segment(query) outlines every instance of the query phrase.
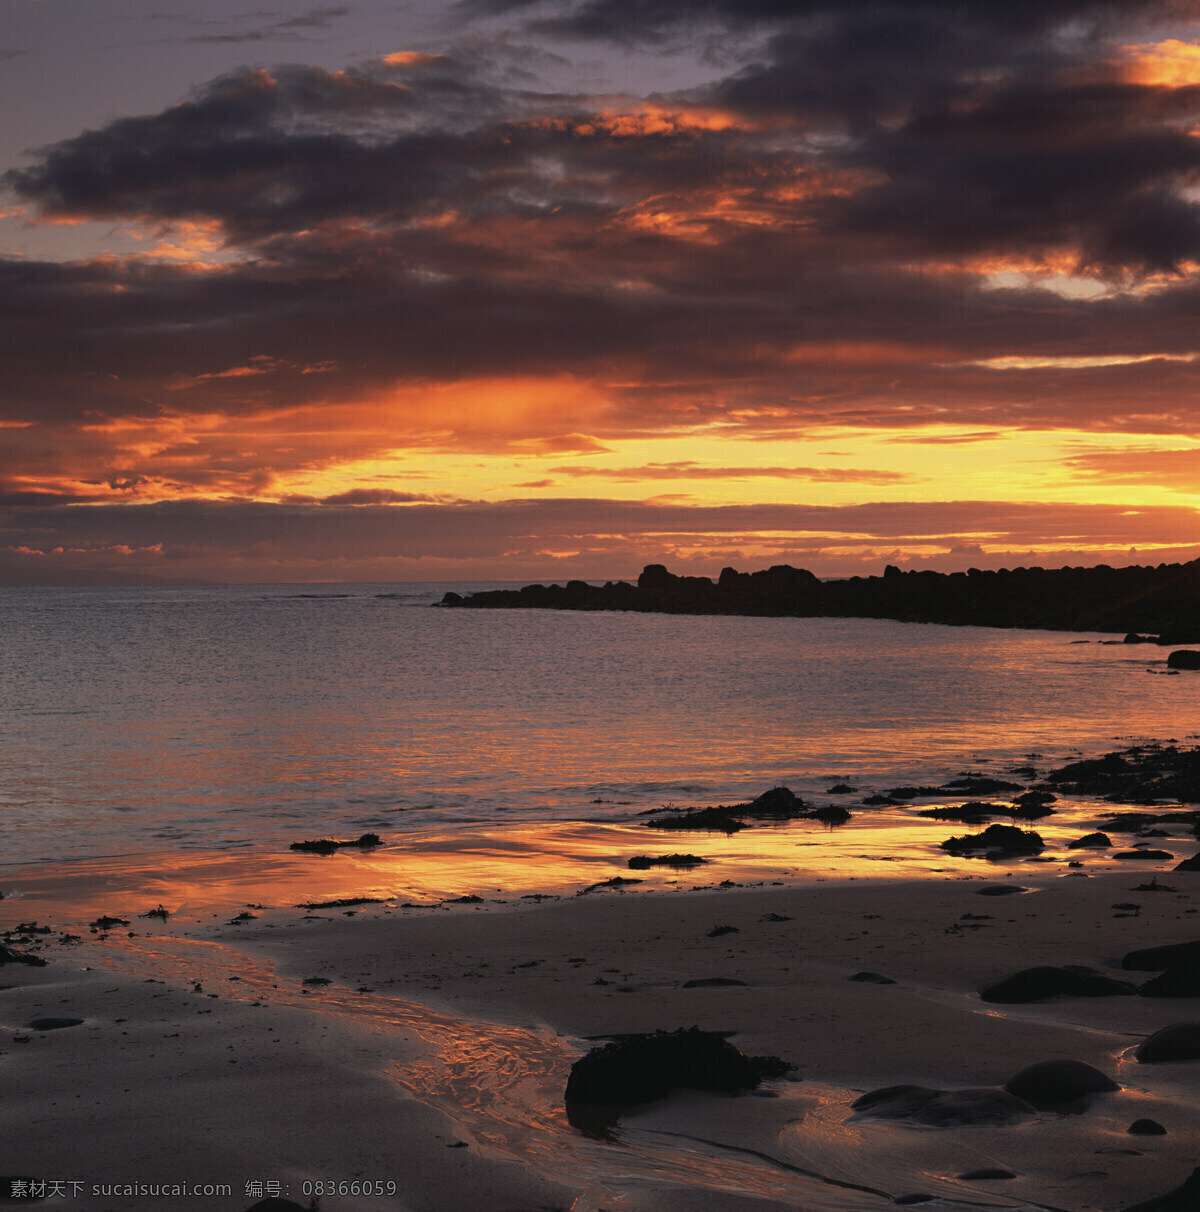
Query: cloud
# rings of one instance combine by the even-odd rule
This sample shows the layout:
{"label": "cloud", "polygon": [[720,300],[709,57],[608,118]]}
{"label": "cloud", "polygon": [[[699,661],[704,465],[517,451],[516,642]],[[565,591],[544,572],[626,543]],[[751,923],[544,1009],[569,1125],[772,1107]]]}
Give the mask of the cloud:
{"label": "cloud", "polygon": [[[579,530],[560,529],[548,504],[497,504],[493,513],[377,484],[372,462],[431,452],[563,460],[554,476],[628,483],[769,478],[940,490],[921,471],[787,466],[792,452],[654,461],[655,447],[607,470],[582,455],[617,463],[643,439],[786,441],[857,430],[900,445],[983,441],[1014,430],[1200,436],[1199,215],[1193,189],[1200,163],[1200,87],[1179,71],[1195,15],[1180,8],[1164,40],[1153,25],[1170,7],[1157,3],[766,0],[604,0],[538,5],[494,0],[469,10],[558,36],[643,42],[664,53],[730,34],[712,80],[675,96],[595,96],[539,91],[525,75],[535,52],[463,38],[441,51],[398,51],[337,71],[300,63],[227,72],[162,111],[108,121],[42,150],[3,181],[31,222],[120,225],[156,255],[97,254],[80,260],[1,259],[0,490],[13,507],[125,500],[148,514],[80,513],[129,527],[172,518],[189,541],[174,546],[163,527],[119,540],[132,550],[225,552],[241,568],[253,549],[193,536],[228,515],[162,512],[170,498],[291,498],[274,524],[312,530],[314,555],[288,549],[279,559],[333,561],[320,538],[331,517],[364,536],[364,559],[436,559],[432,545],[394,553],[367,540],[428,514],[430,540],[447,552],[502,520],[527,519],[529,532],[497,534],[498,551],[462,547],[459,559],[560,559],[578,532],[597,558],[617,554],[606,534],[641,534],[628,559],[664,542],[611,502],[605,527],[580,502],[562,506]],[[665,499],[647,509],[683,560],[774,528],[743,515],[729,531],[687,503],[672,525]],[[1182,459],[1149,458],[1135,477],[1128,462],[1083,455],[1067,467],[1094,482],[1190,492]],[[1063,542],[1132,545],[1179,524],[1182,514],[1150,513],[1101,537],[1069,533],[1090,515],[1063,511]],[[974,534],[896,532],[872,512],[854,543],[974,543]],[[256,29],[277,35],[324,29],[349,9],[319,6]],[[1045,517],[1027,538],[1013,514],[988,548],[1048,542]],[[821,533],[835,515],[810,514],[807,527]],[[550,487],[538,465],[525,484]]]}
{"label": "cloud", "polygon": [[553,468],[554,472],[575,478],[585,476],[628,481],[650,481],[662,479],[707,479],[740,480],[764,477],[822,482],[889,484],[913,480],[913,476],[906,473],[873,469],[751,466],[735,467],[706,466],[693,461],[684,460],[666,463],[655,463],[615,468],[601,468],[582,465],[564,465]]}

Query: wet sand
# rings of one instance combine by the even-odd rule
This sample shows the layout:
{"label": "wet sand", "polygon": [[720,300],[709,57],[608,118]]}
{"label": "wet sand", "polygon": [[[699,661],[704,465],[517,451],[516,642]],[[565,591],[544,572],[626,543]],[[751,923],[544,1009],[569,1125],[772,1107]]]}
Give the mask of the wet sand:
{"label": "wet sand", "polygon": [[[716,888],[695,877],[538,901],[510,898],[406,908],[391,904],[310,910],[268,905],[235,926],[232,915],[139,919],[72,944],[30,934],[49,965],[0,967],[0,1050],[10,1093],[2,1105],[5,1173],[67,1183],[40,1206],[116,1210],[170,1207],[241,1210],[276,1188],[303,1206],[319,1191],[321,1212],[530,1212],[534,1209],[730,1212],[789,1207],[844,1212],[890,1207],[894,1198],[932,1194],[943,1208],[1042,1206],[1078,1212],[1114,1212],[1179,1186],[1195,1167],[1200,1130],[1199,1061],[1138,1065],[1130,1053],[1145,1036],[1167,1024],[1200,1017],[1194,999],[1068,998],[1011,1007],[980,1002],[979,988],[1034,964],[1084,964],[1138,983],[1152,974],[1119,971],[1125,951],[1199,937],[1200,876],[1153,864],[1079,875],[1060,864],[963,862],[922,880],[779,882]],[[685,1092],[623,1114],[612,1141],[592,1140],[568,1126],[561,1098],[571,1063],[604,1035],[694,1026],[725,1033],[743,1052],[781,1056],[796,1069],[741,1098]],[[1086,1061],[1116,1080],[1120,1091],[1092,1096],[1082,1114],[1039,1113],[1009,1126],[935,1129],[856,1120],[848,1105],[864,1091],[905,1082],[942,1089],[1001,1085],[1028,1064],[1057,1058]],[[227,1183],[226,1195],[93,1194],[100,1186]],[[83,1018],[80,1026],[38,1031],[25,1024],[46,1016]],[[1131,1136],[1126,1129],[1138,1118],[1159,1120],[1167,1135]],[[1018,884],[1029,891],[995,898],[978,894],[988,884]],[[21,900],[2,900],[5,926],[23,921]],[[1013,1179],[960,1179],[978,1169],[1011,1171]],[[849,980],[864,969],[894,980],[888,985]],[[1132,892],[1155,875],[1174,891]],[[743,984],[683,987],[713,977]]]}

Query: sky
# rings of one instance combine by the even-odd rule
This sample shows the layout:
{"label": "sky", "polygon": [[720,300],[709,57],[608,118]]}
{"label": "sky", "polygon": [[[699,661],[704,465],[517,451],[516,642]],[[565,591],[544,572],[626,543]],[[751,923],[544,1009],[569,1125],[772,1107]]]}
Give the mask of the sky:
{"label": "sky", "polygon": [[651,562],[702,575],[788,563],[831,577],[916,568],[1155,564],[1200,556],[1200,0],[490,0],[266,4],[224,0],[0,0],[0,585],[132,576],[243,582],[619,579]]}

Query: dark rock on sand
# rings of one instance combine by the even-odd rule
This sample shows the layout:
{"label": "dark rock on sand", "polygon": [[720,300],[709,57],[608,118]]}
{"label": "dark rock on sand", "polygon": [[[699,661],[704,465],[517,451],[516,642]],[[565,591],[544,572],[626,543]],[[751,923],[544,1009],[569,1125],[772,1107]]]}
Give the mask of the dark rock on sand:
{"label": "dark rock on sand", "polygon": [[1200,962],[1193,960],[1184,960],[1173,964],[1159,975],[1144,983],[1139,990],[1139,995],[1143,997],[1162,998],[1193,997],[1200,996]]}
{"label": "dark rock on sand", "polygon": [[954,854],[966,854],[983,851],[990,854],[1005,855],[1038,854],[1045,848],[1042,838],[1035,831],[1024,831],[1014,826],[993,824],[979,834],[952,837],[940,843],[942,849]]}
{"label": "dark rock on sand", "polygon": [[995,897],[1021,893],[1028,890],[1023,886],[1012,884],[1000,884],[998,885],[986,885],[975,889],[976,894]]}
{"label": "dark rock on sand", "polygon": [[85,1020],[71,1017],[44,1017],[33,1020],[25,1025],[28,1030],[47,1031],[67,1028],[83,1024]]}
{"label": "dark rock on sand", "polygon": [[36,955],[25,952],[20,952],[4,946],[0,945],[0,965],[15,963],[37,966],[46,966],[47,961]]}
{"label": "dark rock on sand", "polygon": [[1196,940],[1136,950],[1128,953],[1122,958],[1121,967],[1127,970],[1150,971],[1162,971],[1178,963],[1187,962],[1200,962],[1200,940]]}
{"label": "dark rock on sand", "polygon": [[1016,1074],[1003,1087],[1005,1091],[1032,1104],[1040,1110],[1074,1102],[1088,1094],[1114,1091],[1120,1088],[1113,1080],[1099,1070],[1083,1062],[1074,1060],[1056,1060],[1038,1063],[1027,1067]]}
{"label": "dark rock on sand", "polygon": [[1111,840],[1104,832],[1093,832],[1076,839],[1068,843],[1068,849],[1095,848],[1107,848],[1112,846]]}
{"label": "dark rock on sand", "polygon": [[1183,1022],[1169,1025],[1148,1036],[1136,1050],[1135,1057],[1139,1063],[1163,1063],[1176,1061],[1200,1059],[1200,1022]]}
{"label": "dark rock on sand", "polygon": [[994,1180],[1010,1180],[1018,1177],[1012,1172],[1001,1169],[977,1169],[958,1175],[958,1179],[969,1181]]}
{"label": "dark rock on sand", "polygon": [[1195,855],[1182,861],[1173,868],[1174,871],[1200,871],[1200,851]]}
{"label": "dark rock on sand", "polygon": [[893,979],[887,977],[875,972],[867,971],[864,971],[853,974],[848,978],[850,981],[862,983],[869,983],[881,985],[891,985],[897,982]]}
{"label": "dark rock on sand", "polygon": [[739,928],[729,925],[718,925],[707,933],[707,937],[718,937],[733,933],[740,932]]}
{"label": "dark rock on sand", "polygon": [[745,987],[747,983],[736,978],[718,977],[692,979],[684,983],[682,988],[686,989],[695,988],[726,987]]}
{"label": "dark rock on sand", "polygon": [[1022,1004],[1056,996],[1099,997],[1136,994],[1138,988],[1130,983],[1111,978],[1082,966],[1040,966],[1020,971],[982,990],[980,996],[983,1001],[1001,1004]]}
{"label": "dark rock on sand", "polygon": [[1166,851],[1155,849],[1138,849],[1129,851],[1116,852],[1111,857],[1118,860],[1138,860],[1161,861],[1174,859],[1174,855]]}
{"label": "dark rock on sand", "polygon": [[748,1057],[720,1035],[691,1028],[670,1032],[660,1031],[644,1035],[625,1036],[599,1048],[593,1049],[573,1064],[565,1093],[566,1103],[624,1106],[657,1100],[679,1087],[731,1094],[755,1089],[765,1077],[781,1076],[789,1067],[777,1058]]}
{"label": "dark rock on sand", "polygon": [[864,1095],[851,1104],[851,1109],[865,1117],[904,1121],[932,1127],[952,1127],[985,1124],[1003,1124],[1012,1122],[1035,1112],[1032,1104],[1013,1094],[993,1088],[973,1088],[945,1091],[910,1085],[881,1088]]}
{"label": "dark rock on sand", "polygon": [[851,819],[852,814],[846,809],[838,805],[824,805],[814,809],[807,815],[828,825],[834,826],[844,824]]}
{"label": "dark rock on sand", "polygon": [[1142,1118],[1131,1123],[1127,1130],[1127,1134],[1142,1135],[1167,1135],[1167,1130],[1161,1124],[1152,1119]]}
{"label": "dark rock on sand", "polygon": [[1122,1212],[1195,1212],[1200,1206],[1200,1168],[1196,1168],[1182,1185],[1165,1194],[1126,1208]]}
{"label": "dark rock on sand", "polygon": [[1167,668],[1186,670],[1195,670],[1200,669],[1200,651],[1182,649],[1171,652],[1167,658]]}

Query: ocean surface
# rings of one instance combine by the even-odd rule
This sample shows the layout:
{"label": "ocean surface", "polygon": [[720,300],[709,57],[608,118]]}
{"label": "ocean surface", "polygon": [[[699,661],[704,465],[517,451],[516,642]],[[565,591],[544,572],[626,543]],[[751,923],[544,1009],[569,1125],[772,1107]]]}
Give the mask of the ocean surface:
{"label": "ocean surface", "polygon": [[818,799],[833,779],[873,788],[893,783],[938,781],[966,769],[997,772],[1031,761],[1039,768],[1146,739],[1184,739],[1196,725],[1197,675],[1165,676],[1165,650],[1100,642],[1113,636],[966,628],[885,621],[434,609],[447,584],[156,588],[31,588],[0,591],[0,841],[5,866],[111,856],[271,847],[314,836],[450,834],[500,825],[629,820],[650,807],[739,801],[781,782]]}

